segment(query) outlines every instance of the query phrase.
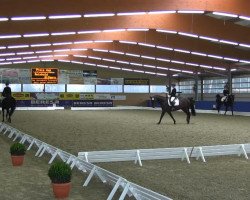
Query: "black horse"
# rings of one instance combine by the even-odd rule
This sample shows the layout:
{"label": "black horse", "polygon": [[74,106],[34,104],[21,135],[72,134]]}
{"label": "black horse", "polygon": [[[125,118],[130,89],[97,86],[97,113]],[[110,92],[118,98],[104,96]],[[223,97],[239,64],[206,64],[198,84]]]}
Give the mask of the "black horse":
{"label": "black horse", "polygon": [[5,109],[7,111],[6,116],[6,117],[9,123],[10,122],[11,124],[11,117],[15,110],[16,106],[16,101],[14,97],[10,96],[11,97],[7,97],[2,100],[2,118],[3,116],[2,122],[4,122]]}
{"label": "black horse", "polygon": [[234,95],[232,94],[228,95],[226,99],[223,102],[222,100],[223,96],[222,98],[219,93],[218,95],[217,93],[216,98],[216,108],[218,112],[218,115],[223,104],[225,107],[225,111],[224,115],[226,115],[226,111],[227,112],[229,107],[231,108],[232,114],[233,116],[234,104]]}
{"label": "black horse", "polygon": [[174,109],[171,108],[173,107],[169,105],[169,97],[165,97],[157,95],[156,95],[152,97],[151,96],[152,107],[154,107],[155,102],[158,102],[160,105],[162,109],[162,112],[158,124],[160,124],[163,117],[166,112],[168,113],[173,120],[175,125],[176,121],[172,115],[172,111],[181,110],[186,113],[187,117],[186,120],[189,125],[190,119],[190,113],[189,109],[191,109],[191,112],[194,117],[196,114],[194,104],[195,106],[195,102],[193,98],[187,98],[179,97],[179,105],[175,106],[174,105]]}

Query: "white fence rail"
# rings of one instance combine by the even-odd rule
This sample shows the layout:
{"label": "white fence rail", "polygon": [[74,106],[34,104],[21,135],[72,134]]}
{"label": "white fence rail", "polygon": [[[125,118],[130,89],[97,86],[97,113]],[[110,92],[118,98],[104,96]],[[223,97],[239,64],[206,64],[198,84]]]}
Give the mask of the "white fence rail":
{"label": "white fence rail", "polygon": [[198,159],[201,158],[203,162],[207,162],[206,161],[205,157],[214,156],[236,155],[240,156],[243,155],[247,159],[250,152],[250,144],[232,144],[228,145],[205,146],[195,147],[190,147],[170,148],[148,149],[121,150],[107,151],[78,152],[78,157],[86,161],[91,163],[106,162],[132,161],[134,161],[136,165],[137,161],[141,167],[142,165],[142,161],[145,160],[169,159],[178,159],[185,160],[190,164],[190,157]]}
{"label": "white fence rail", "polygon": [[87,186],[91,180],[93,176],[97,177],[104,183],[110,184],[113,188],[107,199],[108,200],[112,200],[114,196],[118,189],[122,192],[118,200],[123,200],[126,196],[126,195],[130,196],[134,196],[135,200],[171,200],[171,198],[167,197],[135,184],[128,181],[122,177],[99,167],[87,162],[82,159],[64,151],[35,138],[20,131],[4,123],[0,123],[0,132],[4,135],[8,135],[9,138],[13,138],[13,141],[19,140],[20,143],[27,144],[29,145],[27,149],[29,151],[32,147],[36,147],[38,149],[35,155],[36,156],[40,157],[44,155],[44,153],[51,155],[51,159],[49,161],[49,165],[53,162],[56,157],[58,157],[70,165],[71,169],[72,168],[76,167],[78,170],[89,173],[89,174],[83,185],[83,186]]}

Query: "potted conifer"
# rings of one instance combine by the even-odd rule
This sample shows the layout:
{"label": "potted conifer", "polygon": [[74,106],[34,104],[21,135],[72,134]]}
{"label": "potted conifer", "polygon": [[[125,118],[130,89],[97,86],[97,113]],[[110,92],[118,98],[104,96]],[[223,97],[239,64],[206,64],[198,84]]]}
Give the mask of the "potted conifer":
{"label": "potted conifer", "polygon": [[23,163],[24,157],[26,150],[25,145],[20,143],[15,143],[11,145],[10,150],[11,158],[13,167],[14,166],[21,166]]}
{"label": "potted conifer", "polygon": [[69,165],[61,161],[60,161],[53,163],[50,167],[48,173],[49,178],[51,179],[53,191],[56,198],[66,198],[70,195],[69,194],[71,187],[71,179],[72,171]]}

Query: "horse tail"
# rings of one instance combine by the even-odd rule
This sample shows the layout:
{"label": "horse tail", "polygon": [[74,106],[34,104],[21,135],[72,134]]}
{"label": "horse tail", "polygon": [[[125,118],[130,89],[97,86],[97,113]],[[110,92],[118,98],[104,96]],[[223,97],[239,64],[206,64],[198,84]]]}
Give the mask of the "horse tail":
{"label": "horse tail", "polygon": [[192,116],[196,116],[195,105],[195,101],[191,96],[189,99],[190,103],[190,107]]}

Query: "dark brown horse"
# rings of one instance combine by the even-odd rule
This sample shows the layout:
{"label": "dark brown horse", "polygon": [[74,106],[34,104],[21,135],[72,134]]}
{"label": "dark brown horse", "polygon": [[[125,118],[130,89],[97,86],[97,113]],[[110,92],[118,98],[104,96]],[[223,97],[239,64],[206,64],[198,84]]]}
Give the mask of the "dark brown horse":
{"label": "dark brown horse", "polygon": [[158,124],[160,124],[162,119],[166,112],[167,112],[172,119],[173,119],[175,125],[176,121],[172,115],[172,111],[181,110],[185,113],[186,113],[187,117],[186,120],[189,125],[191,115],[189,109],[191,109],[191,112],[194,117],[196,114],[194,104],[195,106],[195,100],[194,102],[193,98],[187,98],[179,97],[179,105],[173,106],[175,107],[170,106],[168,101],[170,97],[166,97],[168,98],[158,95],[154,95],[156,96],[151,97],[152,107],[155,107],[155,102],[158,102],[160,105],[162,109],[162,112]]}
{"label": "dark brown horse", "polygon": [[15,110],[16,106],[16,101],[14,97],[10,96],[11,97],[7,97],[2,100],[2,118],[3,116],[2,122],[4,122],[4,117],[5,111],[6,109],[6,117],[9,123],[10,122],[11,124],[11,117]]}
{"label": "dark brown horse", "polygon": [[222,106],[224,105],[225,109],[225,111],[224,115],[226,115],[226,111],[227,113],[229,106],[231,109],[232,114],[233,116],[234,106],[234,96],[233,94],[229,94],[224,100],[223,102],[222,100],[223,96],[222,98],[219,93],[218,95],[217,93],[216,98],[216,107],[219,115]]}

